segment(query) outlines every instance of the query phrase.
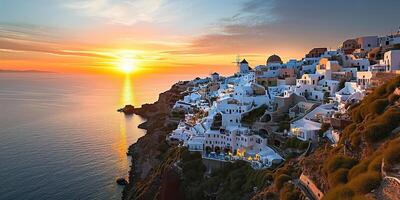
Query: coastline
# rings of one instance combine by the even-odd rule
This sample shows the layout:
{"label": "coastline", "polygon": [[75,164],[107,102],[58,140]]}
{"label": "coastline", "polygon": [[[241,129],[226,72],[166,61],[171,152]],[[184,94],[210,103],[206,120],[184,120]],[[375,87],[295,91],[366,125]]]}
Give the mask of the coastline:
{"label": "coastline", "polygon": [[173,119],[169,116],[172,107],[179,99],[183,98],[182,92],[186,91],[189,81],[174,83],[170,89],[160,94],[158,100],[152,104],[143,104],[142,107],[134,109],[134,113],[147,120],[138,126],[140,128],[146,130],[146,134],[140,138],[139,138],[137,142],[131,145],[128,149],[127,155],[131,156],[131,166],[129,172],[129,183],[125,187],[123,191],[122,198],[124,200],[137,199],[152,199],[152,197],[156,196],[155,192],[161,185],[161,177],[157,177],[152,175],[156,169],[157,165],[161,163],[164,156],[168,151],[169,147],[165,140],[167,134],[177,127],[179,120]]}

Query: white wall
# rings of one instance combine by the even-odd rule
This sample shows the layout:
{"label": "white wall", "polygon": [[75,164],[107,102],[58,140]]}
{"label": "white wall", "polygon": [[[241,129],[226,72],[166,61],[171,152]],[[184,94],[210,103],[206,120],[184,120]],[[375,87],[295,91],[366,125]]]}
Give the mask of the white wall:
{"label": "white wall", "polygon": [[398,70],[400,70],[400,50],[390,50],[392,51],[385,52],[384,57],[384,62],[387,67],[387,71]]}

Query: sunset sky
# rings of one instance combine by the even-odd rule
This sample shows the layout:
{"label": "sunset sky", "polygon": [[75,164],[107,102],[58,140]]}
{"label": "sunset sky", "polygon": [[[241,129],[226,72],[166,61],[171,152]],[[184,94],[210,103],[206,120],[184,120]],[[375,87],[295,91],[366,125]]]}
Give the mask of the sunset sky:
{"label": "sunset sky", "polygon": [[106,72],[117,71],[122,59],[131,59],[142,73],[159,72],[192,73],[196,71],[207,73],[216,70],[226,73],[234,70],[232,63],[238,53],[250,61],[250,65],[263,64],[269,54],[278,54],[285,60],[292,58],[301,59],[307,51],[314,47],[325,47],[335,49],[344,39],[365,35],[384,35],[396,31],[400,25],[400,0],[353,0],[334,0],[328,1],[314,0],[146,0],[0,0],[0,69],[10,69],[23,70],[30,69],[63,72]]}

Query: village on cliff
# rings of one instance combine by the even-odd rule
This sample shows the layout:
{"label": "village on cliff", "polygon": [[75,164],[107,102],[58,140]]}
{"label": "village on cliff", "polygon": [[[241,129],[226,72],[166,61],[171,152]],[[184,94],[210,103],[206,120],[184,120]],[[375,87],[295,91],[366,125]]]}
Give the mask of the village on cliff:
{"label": "village on cliff", "polygon": [[220,162],[231,162],[237,160],[243,160],[249,162],[254,169],[261,169],[279,166],[288,156],[306,154],[317,147],[321,138],[327,138],[333,147],[337,144],[345,126],[351,122],[347,109],[352,105],[362,100],[371,89],[380,85],[391,78],[400,74],[400,32],[385,36],[370,36],[347,40],[336,50],[329,50],[325,48],[314,48],[300,60],[290,60],[284,63],[278,55],[273,55],[268,58],[265,65],[250,66],[246,59],[238,60],[238,72],[228,77],[222,77],[217,72],[204,79],[196,79],[191,81],[192,86],[186,91],[183,99],[176,102],[173,108],[173,114],[185,116],[176,129],[165,138],[169,143],[187,147],[191,151],[201,152],[203,158]]}

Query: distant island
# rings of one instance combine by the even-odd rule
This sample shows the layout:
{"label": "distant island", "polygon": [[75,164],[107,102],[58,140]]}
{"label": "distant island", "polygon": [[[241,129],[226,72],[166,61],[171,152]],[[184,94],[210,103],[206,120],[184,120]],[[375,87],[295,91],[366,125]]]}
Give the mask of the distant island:
{"label": "distant island", "polygon": [[33,70],[14,70],[0,69],[0,73],[54,73],[56,72],[49,71]]}

